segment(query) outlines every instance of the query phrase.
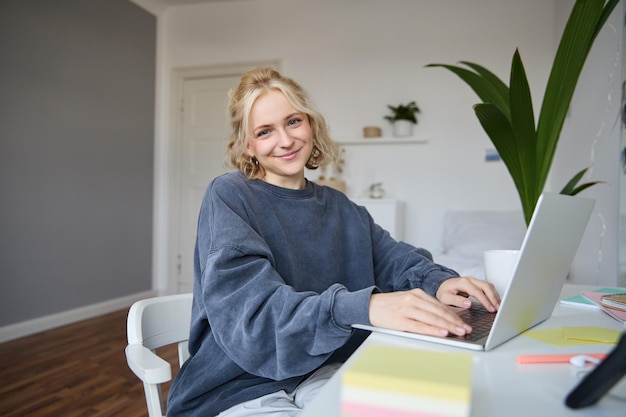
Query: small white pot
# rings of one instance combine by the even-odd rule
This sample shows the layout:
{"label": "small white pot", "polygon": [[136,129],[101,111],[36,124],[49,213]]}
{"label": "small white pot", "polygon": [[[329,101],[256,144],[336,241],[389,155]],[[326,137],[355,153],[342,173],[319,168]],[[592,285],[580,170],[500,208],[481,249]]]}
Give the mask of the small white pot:
{"label": "small white pot", "polygon": [[413,125],[414,125],[411,121],[405,120],[396,120],[393,124],[393,135],[396,137],[409,137],[413,135]]}

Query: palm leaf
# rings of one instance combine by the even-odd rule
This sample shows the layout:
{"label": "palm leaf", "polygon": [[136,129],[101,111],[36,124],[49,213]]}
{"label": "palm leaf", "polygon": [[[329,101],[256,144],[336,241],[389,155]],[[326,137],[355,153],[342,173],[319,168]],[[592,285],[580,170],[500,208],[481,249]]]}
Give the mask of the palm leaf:
{"label": "palm leaf", "polygon": [[[535,129],[535,121],[531,95],[525,71],[519,52],[516,50],[512,60],[510,81],[511,123],[521,168],[521,174],[524,179],[524,190],[519,190],[522,200],[528,200],[533,207],[537,200],[540,193],[536,187],[536,170],[537,162],[536,157],[537,137]],[[525,217],[531,218],[532,212],[525,213]]]}
{"label": "palm leaf", "polygon": [[510,117],[509,94],[507,87],[494,75],[486,70],[491,76],[483,76],[483,71],[477,73],[458,66],[442,64],[430,64],[426,67],[442,67],[447,69],[454,73],[469,85],[482,101],[486,103],[491,103],[498,106],[509,119]]}
{"label": "palm leaf", "polygon": [[538,187],[543,188],[549,172],[562,128],[577,82],[591,47],[602,12],[605,0],[577,0],[574,6],[563,33],[548,81],[542,105],[537,128],[538,144],[537,152],[543,159],[540,169]]}
{"label": "palm leaf", "polygon": [[586,167],[574,175],[560,192],[561,194],[572,195],[571,192],[575,189],[576,185],[581,179],[586,172],[588,171],[588,167]]}
{"label": "palm leaf", "polygon": [[609,0],[605,6],[599,19],[596,26],[596,30],[591,41],[593,43],[598,34],[610,16],[614,8],[619,4],[620,0]]}
{"label": "palm leaf", "polygon": [[597,184],[606,183],[605,181],[594,181],[592,182],[584,183],[578,186],[572,190],[569,194],[570,195],[575,195],[584,190],[592,186]]}
{"label": "palm leaf", "polygon": [[560,192],[561,194],[570,195],[575,195],[584,190],[592,186],[600,183],[604,183],[604,181],[596,181],[584,183],[577,186],[578,182],[582,179],[583,175],[590,169],[586,167],[574,175]]}
{"label": "palm leaf", "polygon": [[[474,110],[479,121],[485,131],[492,141],[502,160],[509,171],[520,196],[524,196],[529,188],[525,178],[522,174],[523,169],[522,162],[519,157],[520,155],[513,130],[509,121],[499,108],[492,104],[482,103],[474,106]],[[527,208],[526,199],[521,198],[521,201],[525,215],[529,209]]]}
{"label": "palm leaf", "polygon": [[493,90],[491,96],[491,100],[487,100],[479,95],[480,98],[485,102],[490,102],[500,108],[505,115],[510,118],[510,98],[509,87],[498,77],[492,72],[480,65],[466,61],[461,61],[461,63],[471,68],[478,74],[490,85]]}

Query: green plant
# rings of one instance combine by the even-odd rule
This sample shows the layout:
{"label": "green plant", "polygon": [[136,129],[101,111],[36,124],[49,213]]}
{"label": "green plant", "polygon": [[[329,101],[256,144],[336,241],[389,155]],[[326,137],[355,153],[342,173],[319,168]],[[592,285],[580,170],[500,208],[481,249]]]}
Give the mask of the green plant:
{"label": "green plant", "polygon": [[392,114],[384,117],[384,118],[392,123],[397,120],[405,120],[410,121],[415,124],[417,124],[417,120],[415,114],[421,112],[414,100],[406,105],[401,104],[396,107],[390,105],[386,106],[391,110]]}
{"label": "green plant", "polygon": [[[510,73],[510,86],[505,85],[496,75],[479,65],[465,61],[460,62],[471,69],[443,64],[431,64],[427,67],[443,67],[453,72],[469,85],[483,102],[473,106],[476,116],[497,150],[511,175],[521,200],[525,219],[529,223],[538,199],[544,188],[557,146],[566,115],[580,74],[595,39],[619,0],[583,0],[576,0],[560,41],[549,77],[536,127],[529,86],[519,50],[514,52]],[[560,193],[573,195],[597,183],[593,182],[577,185],[588,168],[584,168],[574,176]]]}

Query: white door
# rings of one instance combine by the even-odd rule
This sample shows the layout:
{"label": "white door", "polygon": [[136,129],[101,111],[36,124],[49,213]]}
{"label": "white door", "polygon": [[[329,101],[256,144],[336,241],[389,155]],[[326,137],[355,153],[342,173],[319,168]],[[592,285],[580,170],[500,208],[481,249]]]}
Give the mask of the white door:
{"label": "white door", "polygon": [[208,70],[200,76],[195,72],[186,77],[182,76],[180,90],[181,103],[180,119],[178,123],[180,135],[179,142],[179,155],[177,169],[178,189],[172,194],[180,196],[174,204],[175,222],[171,228],[175,267],[169,268],[176,280],[169,285],[178,293],[191,292],[193,285],[193,262],[198,214],[204,191],[211,180],[229,169],[225,163],[226,147],[230,133],[226,112],[228,97],[228,90],[236,86],[243,72],[252,67],[261,65],[277,67],[276,63],[262,63],[258,65],[223,67]]}
{"label": "white door", "polygon": [[193,259],[198,213],[204,191],[211,180],[226,171],[224,162],[226,145],[229,137],[226,116],[227,93],[238,81],[240,77],[220,77],[185,81],[183,87],[182,132],[180,168],[180,192],[179,227],[180,233],[179,244],[177,292],[191,292],[193,282]]}

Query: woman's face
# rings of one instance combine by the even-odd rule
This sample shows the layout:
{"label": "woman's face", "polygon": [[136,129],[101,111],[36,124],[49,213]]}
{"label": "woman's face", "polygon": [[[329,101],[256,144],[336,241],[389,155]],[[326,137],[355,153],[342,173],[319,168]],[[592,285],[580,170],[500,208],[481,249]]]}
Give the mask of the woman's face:
{"label": "woman's face", "polygon": [[313,146],[312,130],[306,114],[301,113],[294,109],[282,92],[274,89],[257,98],[252,107],[249,117],[249,122],[252,132],[248,139],[247,152],[250,156],[254,156],[265,170],[266,174],[264,180],[271,184],[290,189],[300,189],[305,186],[304,175],[304,168],[312,152]]}

